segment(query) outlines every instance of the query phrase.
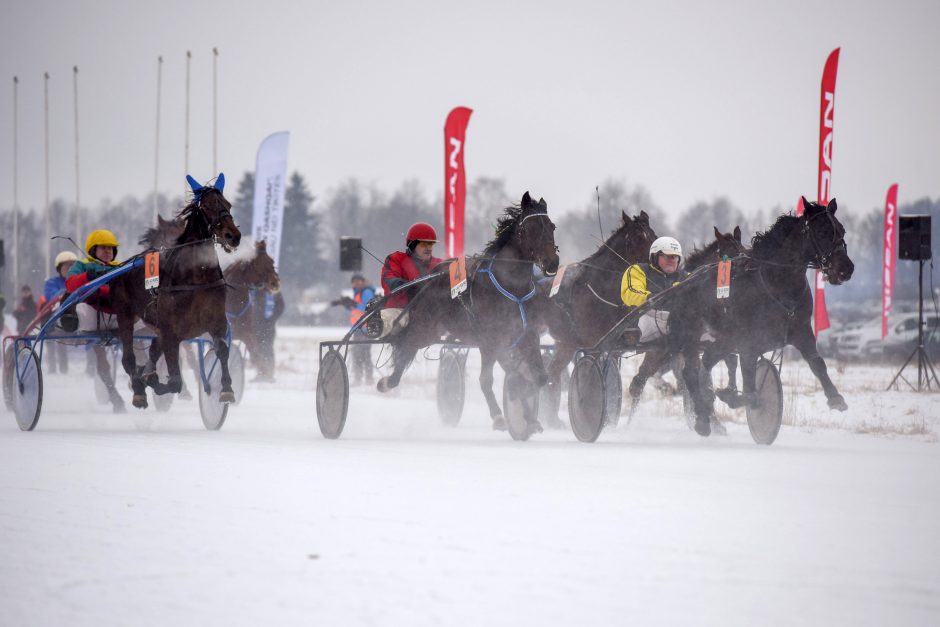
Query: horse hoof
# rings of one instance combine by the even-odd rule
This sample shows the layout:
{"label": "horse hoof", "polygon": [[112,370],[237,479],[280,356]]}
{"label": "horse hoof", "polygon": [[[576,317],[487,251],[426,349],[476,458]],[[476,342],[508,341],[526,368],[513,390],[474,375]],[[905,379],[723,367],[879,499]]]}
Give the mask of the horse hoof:
{"label": "horse hoof", "polygon": [[390,385],[389,377],[383,377],[377,383],[376,387],[379,392],[385,393],[391,390],[395,386]]}
{"label": "horse hoof", "polygon": [[146,409],[148,406],[146,395],[140,395],[134,394],[132,401],[133,406],[140,409]]}
{"label": "horse hoof", "polygon": [[847,411],[848,407],[844,399],[840,394],[829,399],[828,400],[828,405],[830,409],[835,409],[842,412]]}
{"label": "horse hoof", "polygon": [[508,431],[508,425],[504,417],[500,415],[493,417],[493,430],[498,431]]}
{"label": "horse hoof", "polygon": [[221,391],[219,397],[219,403],[235,403],[235,396],[233,391]]}
{"label": "horse hoof", "polygon": [[550,429],[556,430],[560,430],[567,429],[567,425],[557,416],[550,416],[545,418],[545,426]]}
{"label": "horse hoof", "polygon": [[696,419],[694,430],[702,437],[708,437],[711,433],[711,425],[710,420],[706,419]]}
{"label": "horse hoof", "polygon": [[720,436],[727,436],[727,431],[725,427],[717,418],[713,418],[710,423],[710,426],[712,434]]}
{"label": "horse hoof", "polygon": [[533,421],[528,423],[526,431],[529,436],[543,432],[544,430],[541,424],[537,419]]}

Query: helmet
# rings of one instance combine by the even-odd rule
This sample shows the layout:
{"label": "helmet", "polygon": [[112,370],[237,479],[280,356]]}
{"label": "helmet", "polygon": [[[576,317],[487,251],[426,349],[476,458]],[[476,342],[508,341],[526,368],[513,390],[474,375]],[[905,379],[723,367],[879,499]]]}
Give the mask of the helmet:
{"label": "helmet", "polygon": [[652,244],[649,251],[650,262],[654,264],[658,254],[675,255],[679,256],[681,262],[682,254],[682,249],[680,244],[675,238],[664,236],[656,239]]}
{"label": "helmet", "polygon": [[111,231],[104,229],[98,229],[91,232],[86,239],[85,248],[86,253],[91,254],[92,249],[96,246],[111,246],[116,248],[119,247],[119,243],[116,237]]}
{"label": "helmet", "polygon": [[437,234],[433,227],[426,223],[420,222],[412,225],[408,230],[405,239],[406,245],[410,245],[411,242],[418,241],[437,242]]}
{"label": "helmet", "polygon": [[60,265],[64,263],[77,261],[77,256],[73,253],[69,251],[63,251],[56,256],[54,260],[54,266],[57,270]]}

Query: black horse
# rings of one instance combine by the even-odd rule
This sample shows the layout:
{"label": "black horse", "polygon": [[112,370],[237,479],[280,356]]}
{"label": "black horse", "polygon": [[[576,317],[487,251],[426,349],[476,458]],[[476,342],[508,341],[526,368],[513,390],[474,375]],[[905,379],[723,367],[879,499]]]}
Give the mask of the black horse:
{"label": "black horse", "polygon": [[[193,200],[176,216],[183,223],[183,230],[171,246],[161,252],[159,267],[159,287],[153,290],[145,289],[143,265],[116,278],[111,284],[112,305],[118,320],[118,331],[123,347],[122,365],[131,379],[134,394],[133,405],[139,408],[147,408],[145,388],[148,384],[159,394],[180,392],[182,385],[179,362],[179,346],[181,341],[209,332],[222,367],[220,402],[234,402],[228,366],[227,324],[225,312],[226,288],[215,247],[218,242],[227,252],[235,249],[240,241],[241,235],[230,214],[231,205],[223,195],[224,175],[220,175],[213,186],[202,186],[190,177],[186,177],[194,193]],[[134,324],[137,319],[142,319],[157,330],[158,337],[151,344],[148,363],[145,368],[138,370],[132,346]],[[169,375],[168,382],[162,385],[157,379],[153,366],[164,351]],[[143,240],[152,246],[165,244],[165,235],[151,228]]]}
{"label": "black horse", "polygon": [[[379,381],[377,387],[382,393],[397,386],[405,370],[412,362],[417,350],[437,342],[446,334],[452,339],[474,344],[479,347],[484,372],[490,371],[489,381],[485,382],[481,374],[481,384],[492,414],[501,415],[492,390],[492,363],[497,360],[506,372],[517,372],[538,385],[544,385],[547,379],[539,350],[538,329],[541,323],[532,307],[526,304],[538,293],[533,280],[533,264],[537,264],[547,275],[555,275],[559,262],[554,237],[555,226],[548,216],[547,205],[542,198],[536,203],[526,191],[520,205],[507,208],[497,224],[495,238],[489,242],[482,253],[467,260],[467,290],[452,299],[448,273],[443,272],[422,284],[407,306],[408,324],[388,338],[392,348],[393,373]],[[527,435],[542,430],[536,419],[526,426]],[[446,269],[443,263],[437,270]]]}
{"label": "black horse", "polygon": [[[811,322],[813,310],[812,293],[805,274],[808,268],[819,268],[831,284],[838,285],[850,279],[854,270],[844,239],[845,229],[836,217],[837,204],[834,199],[824,206],[804,200],[805,211],[802,216],[782,215],[767,232],[758,233],[752,240],[751,254],[732,266],[730,298],[716,299],[717,269],[711,269],[680,285],[670,297],[674,298],[668,340],[674,350],[681,351],[684,358],[683,377],[692,397],[696,418],[695,430],[702,436],[710,435],[710,420],[713,415],[713,400],[701,387],[699,373],[703,364],[707,371],[729,352],[739,353],[744,396],[728,398],[734,403],[755,405],[756,365],[760,354],[790,344],[797,348],[823,386],[830,407],[844,411],[848,407],[828,376],[825,362],[818,352]],[[699,341],[706,328],[717,340],[706,351],[700,362]]]}

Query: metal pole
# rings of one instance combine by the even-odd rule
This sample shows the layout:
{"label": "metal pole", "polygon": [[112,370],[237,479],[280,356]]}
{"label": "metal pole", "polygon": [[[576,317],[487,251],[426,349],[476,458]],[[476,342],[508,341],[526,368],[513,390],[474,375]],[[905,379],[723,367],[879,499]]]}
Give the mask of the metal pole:
{"label": "metal pole", "polygon": [[49,104],[48,90],[49,73],[45,71],[44,76],[44,129],[45,177],[45,255],[43,272],[50,267],[52,262],[51,253],[51,234],[49,188]]}
{"label": "metal pole", "polygon": [[78,101],[78,67],[73,65],[73,85],[74,107],[75,141],[75,219],[76,241],[81,241],[83,226],[81,217],[80,194],[80,172],[79,149],[79,124]]}
{"label": "metal pole", "polygon": [[158,172],[160,141],[160,119],[162,79],[162,65],[163,61],[162,56],[158,56],[156,111],[155,147],[154,170],[153,212],[153,224],[157,225],[158,209]]}
{"label": "metal pole", "polygon": [[190,126],[190,80],[191,52],[187,50],[186,57],[186,72],[185,117],[185,140],[184,144],[185,148],[184,165],[184,181],[185,175],[189,174],[189,148]]}
{"label": "metal pole", "polygon": [[217,163],[217,69],[218,49],[214,47],[213,50],[213,163],[211,173],[214,176],[218,174]]}
{"label": "metal pole", "polygon": [[[926,377],[924,358],[925,351],[924,347],[923,336],[924,319],[923,316],[923,275],[924,259],[919,259],[919,279],[918,283],[919,289],[919,307],[918,330],[918,384],[917,391],[922,392]],[[927,378],[926,382],[928,389],[930,384]]]}
{"label": "metal pole", "polygon": [[[13,270],[13,290],[17,290],[20,284],[19,269],[19,252],[18,248],[19,226],[18,189],[18,77],[14,76],[13,81],[14,85],[13,94],[13,114],[14,112],[13,129],[13,242],[12,248]],[[17,291],[12,293],[16,295]]]}

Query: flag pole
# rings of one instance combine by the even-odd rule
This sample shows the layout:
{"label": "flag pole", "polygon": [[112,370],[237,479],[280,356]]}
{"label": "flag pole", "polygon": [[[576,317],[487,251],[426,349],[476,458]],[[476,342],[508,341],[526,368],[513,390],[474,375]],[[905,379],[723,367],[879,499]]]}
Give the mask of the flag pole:
{"label": "flag pole", "polygon": [[162,76],[162,67],[163,61],[162,56],[158,56],[157,77],[156,106],[155,141],[154,172],[153,205],[153,224],[156,225],[158,216],[158,171],[160,144],[160,120]]}
{"label": "flag pole", "polygon": [[218,50],[215,46],[213,49],[213,161],[211,173],[214,176],[218,174],[217,163],[217,61],[219,54]]}
{"label": "flag pole", "polygon": [[191,66],[191,51],[187,51],[186,56],[186,74],[185,97],[185,135],[184,148],[185,152],[184,159],[184,177],[189,174],[189,152],[190,130],[190,88]]}
{"label": "flag pole", "polygon": [[13,245],[12,249],[14,290],[19,289],[19,252],[18,248],[19,228],[18,183],[18,77],[14,75],[13,80],[14,85],[13,94],[13,214]]}
{"label": "flag pole", "polygon": [[74,122],[75,134],[74,138],[75,146],[75,219],[76,241],[81,241],[83,226],[81,217],[80,198],[80,170],[79,147],[79,122],[78,99],[78,67],[73,65],[73,87],[74,109]]}
{"label": "flag pole", "polygon": [[44,219],[45,235],[45,250],[44,269],[50,267],[52,262],[51,255],[51,238],[49,176],[49,103],[48,84],[50,76],[48,72],[44,72],[44,151],[45,173],[45,215]]}

